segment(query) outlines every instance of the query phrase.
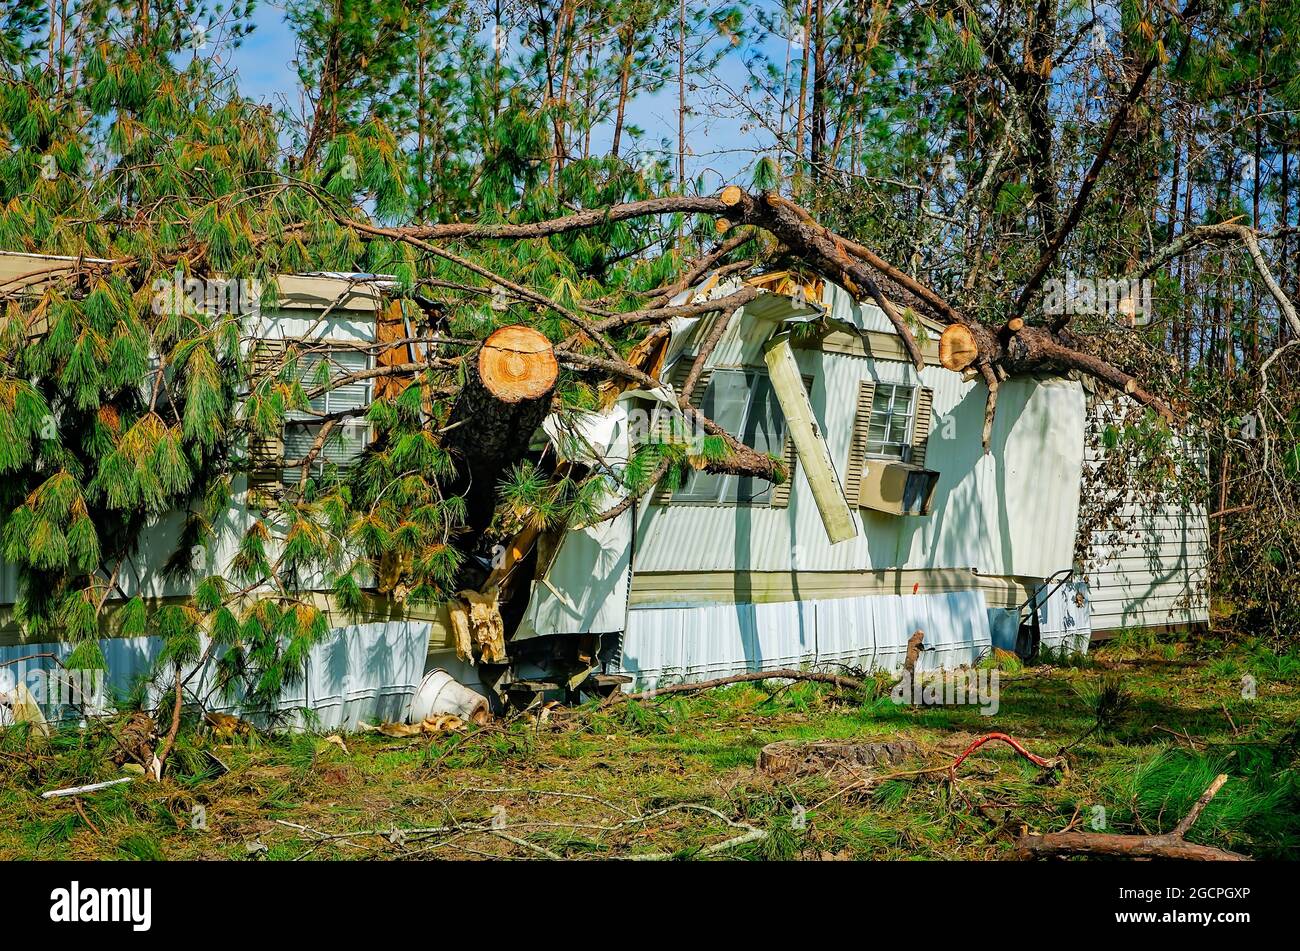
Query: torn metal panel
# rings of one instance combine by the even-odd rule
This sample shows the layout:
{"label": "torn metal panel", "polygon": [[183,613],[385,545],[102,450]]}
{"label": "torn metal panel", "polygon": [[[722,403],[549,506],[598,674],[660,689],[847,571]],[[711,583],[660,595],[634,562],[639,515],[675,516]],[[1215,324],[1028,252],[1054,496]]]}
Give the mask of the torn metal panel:
{"label": "torn metal panel", "polygon": [[[511,640],[518,641],[549,634],[609,633],[625,629],[631,560],[633,511],[627,511],[614,518],[565,532],[541,577],[533,581],[528,608]],[[621,471],[630,454],[627,406],[620,401],[606,414],[587,414],[564,421],[552,415],[543,424],[562,458],[576,460],[612,475]],[[612,506],[619,497],[618,487],[612,481],[602,504]]]}

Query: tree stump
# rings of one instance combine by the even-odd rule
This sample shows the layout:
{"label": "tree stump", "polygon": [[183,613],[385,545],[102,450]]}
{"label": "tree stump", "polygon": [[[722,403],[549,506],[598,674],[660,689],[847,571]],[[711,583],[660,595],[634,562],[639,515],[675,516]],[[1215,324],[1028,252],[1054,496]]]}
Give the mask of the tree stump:
{"label": "tree stump", "polygon": [[757,766],[760,771],[772,776],[791,777],[841,771],[855,773],[881,766],[891,765],[920,753],[918,745],[910,739],[871,743],[851,743],[828,741],[801,743],[781,741],[766,745],[760,750]]}

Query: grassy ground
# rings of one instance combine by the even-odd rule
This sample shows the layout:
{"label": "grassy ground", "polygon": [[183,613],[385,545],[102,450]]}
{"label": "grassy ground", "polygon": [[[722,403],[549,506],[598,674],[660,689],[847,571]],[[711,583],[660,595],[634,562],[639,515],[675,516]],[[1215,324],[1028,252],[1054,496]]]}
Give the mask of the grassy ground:
{"label": "grassy ground", "polygon": [[[46,741],[14,728],[0,736],[0,858],[257,859],[673,856],[790,859],[1011,858],[1013,838],[1024,829],[1088,828],[1100,818],[1115,832],[1168,831],[1219,771],[1231,777],[1188,838],[1264,857],[1300,855],[1300,656],[1254,647],[1122,639],[1085,657],[1001,671],[1000,710],[988,718],[975,707],[920,708],[895,705],[888,696],[852,697],[819,685],[746,685],[643,703],[555,711],[544,723],[525,718],[462,734],[396,739],[374,734],[345,737],[346,747],[320,736],[255,737],[224,742],[185,731],[162,784],[141,780],[74,799],[41,800],[38,791],[121,776],[107,758],[115,745],[102,729]],[[922,753],[878,771],[882,776],[948,762],[971,738],[995,730],[1011,734],[1043,757],[1067,749],[1068,769],[1044,772],[1000,745],[987,745],[963,764],[954,783],[939,774],[861,781],[843,774],[775,780],[754,768],[760,747],[777,740],[915,740]]]}

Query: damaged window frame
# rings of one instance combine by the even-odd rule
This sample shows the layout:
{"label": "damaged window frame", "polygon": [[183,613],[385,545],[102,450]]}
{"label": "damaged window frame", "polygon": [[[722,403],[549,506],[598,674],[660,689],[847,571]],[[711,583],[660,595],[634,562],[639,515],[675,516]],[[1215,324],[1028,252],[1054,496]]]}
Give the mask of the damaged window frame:
{"label": "damaged window frame", "polygon": [[[760,452],[767,451],[780,456],[788,436],[788,427],[766,370],[753,367],[712,367],[707,384],[697,404],[703,414]],[[693,470],[671,497],[672,504],[699,505],[766,506],[772,503],[774,485],[765,480],[751,476],[709,473],[703,470]],[[746,397],[738,421],[723,417],[717,412],[716,399],[720,392],[719,381],[733,379],[737,375],[744,377]],[[774,425],[764,429],[765,445],[760,445],[757,430],[751,429],[751,422],[755,422],[754,411],[764,393],[769,410],[766,419]],[[745,495],[742,480],[758,490]],[[702,491],[702,485],[712,485],[713,492]]]}

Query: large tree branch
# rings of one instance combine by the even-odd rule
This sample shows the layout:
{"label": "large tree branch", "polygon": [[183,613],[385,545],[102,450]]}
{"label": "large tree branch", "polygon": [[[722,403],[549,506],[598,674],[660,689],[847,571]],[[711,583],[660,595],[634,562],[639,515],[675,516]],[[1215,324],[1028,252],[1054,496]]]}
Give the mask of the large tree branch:
{"label": "large tree branch", "polygon": [[534,223],[510,224],[445,223],[388,229],[403,236],[428,241],[455,239],[464,240],[509,239],[515,240],[541,238],[628,220],[665,214],[690,213],[719,214],[720,202],[716,198],[705,196],[667,196],[577,212],[571,215]]}
{"label": "large tree branch", "polygon": [[1293,303],[1280,286],[1264,258],[1259,242],[1259,233],[1249,226],[1232,221],[1192,227],[1162,247],[1125,277],[1126,282],[1137,281],[1152,274],[1173,260],[1202,244],[1213,241],[1241,241],[1246,248],[1253,265],[1265,287],[1273,298],[1294,335],[1300,338],[1300,318]]}
{"label": "large tree branch", "polygon": [[[659,384],[623,360],[605,334],[632,325],[661,324],[675,316],[691,316],[742,305],[760,292],[746,285],[724,298],[675,306],[657,306],[662,296],[645,309],[607,315],[592,321],[552,302],[539,292],[511,283],[466,259],[429,242],[442,239],[483,239],[520,240],[544,237],[616,221],[672,213],[708,214],[733,226],[749,226],[767,231],[783,245],[786,252],[842,284],[855,296],[873,299],[891,321],[915,367],[923,367],[923,358],[912,332],[889,296],[907,301],[949,324],[959,323],[968,329],[977,354],[973,362],[990,387],[990,408],[996,407],[996,383],[1011,373],[1079,371],[1118,389],[1172,420],[1170,408],[1129,374],[1087,351],[1087,342],[1059,329],[1020,324],[998,332],[974,319],[915,277],[889,263],[869,248],[842,237],[816,222],[806,210],[774,193],[750,194],[732,185],[717,196],[672,196],[596,209],[537,223],[489,225],[451,223],[408,228],[383,228],[340,219],[366,235],[402,241],[507,286],[516,296],[553,309],[571,319],[606,354],[601,359],[577,351],[569,340],[556,351],[562,360],[649,386]],[[770,460],[754,458],[752,450],[725,433],[746,474],[775,473]],[[1056,235],[1063,243],[1088,198],[1089,183]],[[1113,143],[1112,135],[1094,163],[1099,172]],[[696,263],[692,270],[721,261],[715,253]],[[1125,114],[1140,92],[1136,83],[1126,100]],[[1044,274],[1052,261],[1045,257],[1040,267]],[[881,280],[894,289],[888,297],[882,287]]]}

